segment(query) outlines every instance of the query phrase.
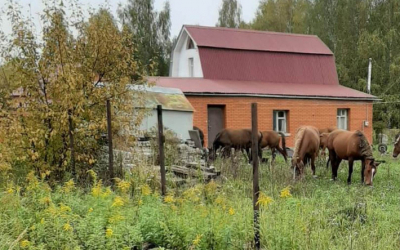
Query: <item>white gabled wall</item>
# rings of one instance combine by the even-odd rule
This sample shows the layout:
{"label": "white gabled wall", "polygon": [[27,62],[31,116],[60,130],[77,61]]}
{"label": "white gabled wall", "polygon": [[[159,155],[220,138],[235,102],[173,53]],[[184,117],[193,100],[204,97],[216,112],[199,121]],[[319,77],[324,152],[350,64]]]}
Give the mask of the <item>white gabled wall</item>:
{"label": "white gabled wall", "polygon": [[187,49],[188,42],[190,38],[185,28],[183,28],[172,55],[172,64],[171,77],[189,77],[189,58],[194,58],[194,77],[202,78],[203,74],[201,64],[199,53],[197,45],[195,41],[193,41],[194,45],[194,49]]}

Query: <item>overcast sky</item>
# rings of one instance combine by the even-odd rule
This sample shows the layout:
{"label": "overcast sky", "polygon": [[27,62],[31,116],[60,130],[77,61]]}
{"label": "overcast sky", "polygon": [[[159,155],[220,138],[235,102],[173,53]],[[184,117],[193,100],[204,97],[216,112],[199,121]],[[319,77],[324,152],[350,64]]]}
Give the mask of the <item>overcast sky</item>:
{"label": "overcast sky", "polygon": [[[169,0],[171,7],[171,18],[172,24],[171,33],[171,37],[178,35],[183,24],[201,25],[208,26],[215,26],[218,18],[218,11],[221,5],[222,0]],[[35,17],[39,16],[37,14],[43,7],[42,0],[13,0],[23,6],[25,15],[30,13]],[[260,0],[239,0],[242,6],[243,18],[246,22],[252,20],[254,16]],[[80,0],[84,8],[85,7],[90,7],[97,8],[106,2],[104,0]],[[128,0],[107,0],[111,8],[115,15],[119,4],[124,5]],[[1,24],[1,29],[7,33],[10,33],[10,25],[8,21],[2,19]],[[163,7],[165,0],[155,0],[155,7],[158,11]],[[6,7],[7,0],[0,0],[0,8]],[[38,21],[35,25],[39,26]],[[37,27],[39,31],[41,27]]]}

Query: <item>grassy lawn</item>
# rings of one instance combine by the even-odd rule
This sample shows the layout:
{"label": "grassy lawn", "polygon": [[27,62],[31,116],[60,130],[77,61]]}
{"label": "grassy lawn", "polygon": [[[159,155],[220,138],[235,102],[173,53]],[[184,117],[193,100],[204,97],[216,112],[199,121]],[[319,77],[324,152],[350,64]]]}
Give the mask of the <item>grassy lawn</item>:
{"label": "grassy lawn", "polygon": [[[240,157],[234,160],[218,161],[214,165],[222,171],[223,178],[205,185],[200,182],[182,187],[175,187],[170,183],[168,187],[169,195],[163,198],[159,196],[157,174],[144,167],[126,175],[125,180],[119,182],[114,192],[103,186],[99,180],[92,178],[92,183],[85,188],[78,188],[71,182],[52,189],[44,182],[31,175],[18,185],[9,183],[0,192],[0,249],[142,249],[143,244],[151,244],[167,249],[252,249],[253,232],[252,191],[252,168]],[[261,165],[260,188],[262,193],[260,201],[261,207],[260,217],[261,243],[263,249],[400,249],[400,168],[398,163],[388,157],[378,157],[388,162],[380,165],[372,187],[360,185],[360,163],[355,164],[352,185],[347,185],[347,162],[341,163],[337,182],[331,181],[330,169],[326,169],[324,162],[320,161],[317,167],[318,178],[313,178],[308,166],[304,180],[294,182],[290,167],[284,163],[282,157],[277,156],[277,163],[271,168],[267,165]]]}

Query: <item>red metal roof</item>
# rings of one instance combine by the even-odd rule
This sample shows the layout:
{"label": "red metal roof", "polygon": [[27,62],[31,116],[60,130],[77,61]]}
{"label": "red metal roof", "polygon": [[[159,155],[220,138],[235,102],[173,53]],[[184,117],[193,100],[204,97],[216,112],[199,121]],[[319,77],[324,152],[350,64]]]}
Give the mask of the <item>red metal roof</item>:
{"label": "red metal roof", "polygon": [[199,51],[204,78],[209,79],[214,79],[254,81],[281,83],[306,84],[331,84],[339,85],[336,69],[334,57],[330,55],[302,54],[273,52],[241,50],[223,49],[200,47]]}
{"label": "red metal roof", "polygon": [[183,78],[161,77],[154,77],[149,79],[150,82],[155,82],[157,86],[175,88],[179,88],[187,95],[211,95],[215,94],[232,95],[239,95],[275,97],[303,98],[340,99],[374,100],[378,99],[374,96],[358,91],[339,85],[325,84],[306,84],[284,83],[262,82],[239,81],[219,80],[215,80],[199,78]]}
{"label": "red metal roof", "polygon": [[185,25],[184,27],[195,41],[198,47],[208,47],[232,49],[281,52],[295,53],[316,54],[333,55],[332,51],[316,36],[312,35],[306,35],[270,32],[249,30],[225,28],[194,26]]}

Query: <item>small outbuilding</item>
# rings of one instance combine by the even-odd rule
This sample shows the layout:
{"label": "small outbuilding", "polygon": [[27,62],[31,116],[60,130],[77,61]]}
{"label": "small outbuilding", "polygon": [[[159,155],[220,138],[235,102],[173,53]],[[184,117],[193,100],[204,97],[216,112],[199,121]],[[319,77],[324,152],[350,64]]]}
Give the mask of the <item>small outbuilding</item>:
{"label": "small outbuilding", "polygon": [[163,123],[164,127],[172,131],[177,135],[179,139],[184,140],[190,139],[189,130],[193,130],[193,113],[194,109],[181,90],[176,88],[170,88],[155,86],[151,87],[145,86],[133,86],[132,88],[137,91],[144,91],[144,104],[140,106],[135,107],[135,109],[149,109],[139,126],[139,134],[144,135],[152,129],[157,128],[158,121],[157,120],[157,105],[162,105],[163,113]]}

